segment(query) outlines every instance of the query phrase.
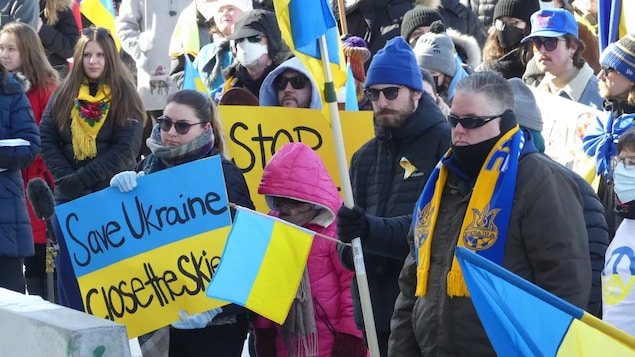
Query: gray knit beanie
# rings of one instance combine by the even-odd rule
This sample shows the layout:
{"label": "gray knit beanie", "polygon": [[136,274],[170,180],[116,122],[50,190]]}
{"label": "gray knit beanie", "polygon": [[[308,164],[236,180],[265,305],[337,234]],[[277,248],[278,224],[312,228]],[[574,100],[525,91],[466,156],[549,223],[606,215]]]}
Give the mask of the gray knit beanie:
{"label": "gray knit beanie", "polygon": [[517,122],[521,127],[540,132],[543,130],[543,122],[541,112],[537,105],[535,98],[530,88],[519,78],[510,78],[508,81],[513,90],[515,105],[515,113]]}
{"label": "gray knit beanie", "polygon": [[455,75],[456,64],[454,50],[454,44],[451,38],[445,33],[445,29],[440,21],[435,21],[432,25],[429,32],[419,37],[413,50],[419,67],[422,68],[439,72],[451,77]]}

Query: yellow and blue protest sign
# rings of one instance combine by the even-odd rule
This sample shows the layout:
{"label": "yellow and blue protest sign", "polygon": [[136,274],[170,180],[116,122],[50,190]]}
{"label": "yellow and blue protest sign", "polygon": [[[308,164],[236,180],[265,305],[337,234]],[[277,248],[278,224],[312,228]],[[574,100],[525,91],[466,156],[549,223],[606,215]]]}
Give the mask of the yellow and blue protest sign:
{"label": "yellow and blue protest sign", "polygon": [[[336,185],[340,186],[332,131],[321,111],[313,109],[273,107],[219,105],[219,116],[227,138],[227,147],[232,160],[242,171],[256,208],[260,212],[265,213],[269,210],[263,196],[256,194],[266,164],[280,147],[289,142],[302,142],[309,146],[320,156]],[[372,111],[339,111],[347,159],[349,163],[353,154],[364,144],[374,136],[373,115]]]}
{"label": "yellow and blue protest sign", "polygon": [[219,262],[231,225],[231,220],[220,157],[216,156],[173,167],[138,179],[138,187],[124,194],[115,188],[108,188],[56,207],[55,211],[62,230],[87,313],[125,324],[131,338],[167,325],[178,319],[178,310],[183,309],[192,314],[227,304],[221,301],[207,298],[205,292]]}

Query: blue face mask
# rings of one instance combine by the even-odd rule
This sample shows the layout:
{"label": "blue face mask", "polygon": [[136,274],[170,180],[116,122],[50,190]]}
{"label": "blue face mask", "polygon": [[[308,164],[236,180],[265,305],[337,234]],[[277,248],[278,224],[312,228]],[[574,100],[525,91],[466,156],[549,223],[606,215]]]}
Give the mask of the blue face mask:
{"label": "blue face mask", "polygon": [[613,175],[614,181],[614,190],[619,200],[623,203],[627,203],[635,200],[635,168],[626,168],[623,162],[621,162],[616,165]]}

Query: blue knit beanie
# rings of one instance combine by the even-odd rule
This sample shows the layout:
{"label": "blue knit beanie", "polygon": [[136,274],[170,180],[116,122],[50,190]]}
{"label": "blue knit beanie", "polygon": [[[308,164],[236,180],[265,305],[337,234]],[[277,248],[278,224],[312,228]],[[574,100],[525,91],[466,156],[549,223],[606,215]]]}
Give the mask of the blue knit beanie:
{"label": "blue knit beanie", "polygon": [[369,87],[376,84],[390,84],[403,85],[417,91],[423,91],[422,76],[413,51],[406,41],[401,36],[397,36],[386,43],[384,47],[375,54],[368,70],[365,88]]}
{"label": "blue knit beanie", "polygon": [[601,65],[613,68],[623,76],[631,81],[635,82],[635,34],[628,34],[619,39],[618,41],[611,44],[603,51],[600,60]]}

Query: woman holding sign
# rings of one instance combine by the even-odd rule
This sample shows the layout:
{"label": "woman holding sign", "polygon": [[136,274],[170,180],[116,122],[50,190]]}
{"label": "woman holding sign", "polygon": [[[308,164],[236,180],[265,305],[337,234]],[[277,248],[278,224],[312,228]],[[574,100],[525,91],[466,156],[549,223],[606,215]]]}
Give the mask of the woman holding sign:
{"label": "woman holding sign", "polygon": [[[215,108],[210,99],[193,90],[184,90],[173,93],[168,97],[163,116],[159,117],[147,144],[152,153],[137,165],[138,173],[149,174],[181,164],[225,153],[225,146],[223,134]],[[169,356],[206,356],[211,355],[240,357],[249,326],[249,311],[233,304],[220,308],[189,316],[184,310],[179,314],[182,319],[172,324],[169,335]],[[247,185],[242,173],[234,163],[223,157],[222,166],[229,201],[238,205],[254,209]],[[137,185],[137,171],[125,171],[114,176],[110,184],[123,192],[132,191]],[[159,330],[158,334],[166,332]]]}
{"label": "woman holding sign", "polygon": [[[90,27],[83,30],[74,52],[74,65],[66,78],[51,96],[40,123],[40,132],[42,143],[42,157],[46,166],[52,173],[55,183],[54,195],[57,205],[108,187],[110,178],[117,173],[134,167],[141,143],[145,111],[136,90],[132,75],[121,61],[113,38],[107,29]],[[57,220],[53,220],[55,233],[60,245],[56,266],[59,299],[61,305],[84,311],[81,295],[72,267],[66,244]]]}

